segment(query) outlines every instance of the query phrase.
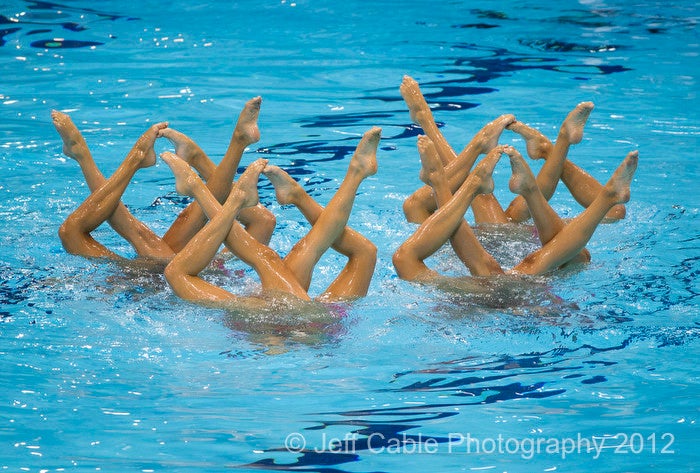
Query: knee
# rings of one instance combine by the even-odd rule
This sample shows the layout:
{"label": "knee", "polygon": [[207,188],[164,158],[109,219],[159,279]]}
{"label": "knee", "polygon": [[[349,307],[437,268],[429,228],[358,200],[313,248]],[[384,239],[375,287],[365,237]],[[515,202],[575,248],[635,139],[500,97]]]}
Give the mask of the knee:
{"label": "knee", "polygon": [[273,213],[263,207],[257,207],[253,217],[245,220],[241,218],[241,222],[245,225],[247,231],[257,240],[265,245],[269,243],[276,226],[276,218]]}
{"label": "knee", "polygon": [[362,261],[363,265],[367,265],[372,264],[373,268],[376,263],[377,259],[377,246],[369,240],[365,238],[362,242],[361,249],[352,256],[357,259]]}
{"label": "knee", "polygon": [[74,254],[78,253],[77,249],[81,246],[80,243],[83,239],[83,235],[75,226],[71,224],[70,220],[67,220],[59,227],[58,234],[64,249],[70,253]]}
{"label": "knee", "polygon": [[403,246],[398,248],[395,252],[392,257],[392,262],[399,278],[406,280],[410,280],[414,279],[413,275],[410,270],[411,266],[409,262],[410,258],[406,249]]}
{"label": "knee", "polygon": [[184,273],[180,269],[176,263],[174,264],[172,260],[164,269],[164,276],[166,280],[173,290],[178,293],[177,289],[184,278]]}
{"label": "knee", "polygon": [[411,195],[404,201],[402,206],[404,214],[406,218],[409,222],[419,224],[423,222],[430,214],[421,204],[419,200],[415,195]]}
{"label": "knee", "polygon": [[258,219],[259,223],[262,227],[267,228],[271,233],[275,229],[276,225],[276,218],[274,214],[270,211],[263,207],[259,207],[264,210],[259,212]]}

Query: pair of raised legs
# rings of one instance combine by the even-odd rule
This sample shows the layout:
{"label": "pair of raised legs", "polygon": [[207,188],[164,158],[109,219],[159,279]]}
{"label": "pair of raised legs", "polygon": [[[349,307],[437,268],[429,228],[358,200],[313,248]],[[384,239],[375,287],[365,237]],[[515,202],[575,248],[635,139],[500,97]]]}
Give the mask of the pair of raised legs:
{"label": "pair of raised legs", "polygon": [[[516,120],[513,115],[503,115],[481,129],[460,153],[456,154],[438,128],[431,111],[416,81],[406,75],[399,90],[408,106],[411,118],[422,127],[425,133],[432,141],[449,178],[450,189],[453,193],[465,180],[479,155],[487,153],[497,145],[501,134],[506,128],[520,134],[526,141],[528,155],[533,159],[546,159],[535,181],[548,201],[553,194],[560,179],[565,184],[575,199],[584,207],[589,206],[603,187],[596,179],[567,159],[569,147],[582,141],[584,126],[593,108],[592,102],[579,103],[568,115],[562,124],[554,145],[538,131]],[[504,211],[492,193],[478,195],[471,204],[476,223],[491,223],[522,222],[531,217],[523,196],[516,197]],[[404,212],[408,220],[415,223],[421,223],[437,208],[430,186],[423,186],[404,201]],[[625,214],[624,205],[616,205],[610,211],[606,217],[613,219],[623,218]]]}
{"label": "pair of raised legs", "polygon": [[493,191],[492,171],[503,153],[509,156],[513,173],[509,185],[512,191],[522,196],[536,224],[542,245],[540,249],[527,256],[513,268],[511,272],[531,275],[542,274],[557,268],[578,257],[593,234],[597,226],[614,206],[628,201],[630,196],[630,185],[638,160],[638,151],[630,152],[598,194],[583,212],[565,225],[549,205],[528,165],[519,153],[511,146],[499,146],[493,149],[474,169],[453,194],[445,168],[433,143],[429,138],[421,136],[418,143],[422,164],[421,179],[433,189],[437,208],[398,249],[393,256],[393,261],[400,278],[410,280],[431,282],[439,279],[440,275],[426,266],[424,261],[449,240],[456,252],[475,277],[504,273],[503,269],[481,245],[468,224],[464,221],[464,215],[476,197]]}
{"label": "pair of raised legs", "polygon": [[[167,137],[199,172],[206,181],[211,192],[222,202],[230,191],[232,181],[245,148],[259,139],[257,120],[259,114],[261,99],[257,97],[247,102],[237,121],[229,146],[220,164],[216,166],[195,143],[184,135],[167,127],[167,123],[160,123],[152,126],[140,137],[119,167],[109,179],[105,178],[97,167],[84,138],[68,115],[57,111],[52,112],[53,122],[63,141],[63,152],[78,162],[92,194],[66,219],[58,231],[66,251],[84,256],[118,258],[116,254],[95,240],[90,233],[105,221],[132,245],[139,256],[152,260],[169,261],[206,222],[199,204],[193,203],[184,210],[162,238],[157,235],[142,222],[135,218],[121,201],[121,197],[138,169],[154,165],[156,158],[153,146],[158,137]],[[251,234],[266,244],[269,240],[275,225],[274,216],[260,205],[240,212],[239,217]]]}
{"label": "pair of raised legs", "polygon": [[[243,261],[252,267],[260,277],[263,290],[291,294],[301,300],[310,300],[308,293],[314,267],[325,252],[331,248],[348,257],[348,262],[336,278],[319,298],[325,300],[348,299],[365,295],[374,271],[376,260],[376,247],[363,236],[346,226],[359,186],[364,179],[377,171],[376,152],[382,129],[374,128],[365,133],[351,159],[345,178],[325,209],[312,199],[295,180],[280,168],[267,164],[267,160],[258,160],[251,164],[234,185],[222,206],[187,164],[173,153],[163,153],[163,158],[175,174],[177,191],[195,198],[209,218],[208,222],[169,263],[165,270],[166,278],[176,294],[184,299],[201,303],[242,307],[264,304],[259,298],[241,297],[202,279],[199,274],[212,260],[222,243]],[[278,201],[282,204],[295,204],[312,226],[311,230],[296,243],[285,258],[251,236],[235,221],[242,209],[258,204],[257,184],[260,173],[265,174],[274,185]]]}

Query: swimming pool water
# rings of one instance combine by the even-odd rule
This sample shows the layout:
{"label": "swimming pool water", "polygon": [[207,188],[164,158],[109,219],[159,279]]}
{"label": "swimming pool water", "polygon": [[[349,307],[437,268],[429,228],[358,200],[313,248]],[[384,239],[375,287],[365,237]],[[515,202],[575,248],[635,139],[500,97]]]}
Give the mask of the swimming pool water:
{"label": "swimming pool water", "polygon": [[[322,471],[694,471],[698,464],[699,327],[698,72],[697,2],[599,1],[530,2],[526,5],[503,2],[282,1],[202,2],[78,2],[5,1],[0,28],[0,367],[0,468],[4,471]],[[349,315],[327,330],[272,332],[264,320],[242,320],[179,300],[160,277],[66,254],[57,237],[57,227],[89,193],[75,162],[64,157],[49,115],[51,108],[68,112],[85,135],[101,170],[108,176],[148,125],[163,120],[194,138],[217,162],[224,153],[236,115],[247,98],[262,95],[261,140],[244,154],[243,165],[262,156],[290,171],[322,204],[335,192],[360,134],[374,125],[383,127],[379,172],[361,186],[350,223],[378,245],[379,259],[369,295],[346,308]],[[600,227],[588,245],[594,260],[585,268],[538,279],[565,303],[542,309],[538,293],[524,307],[495,307],[398,280],[391,264],[391,253],[415,229],[401,215],[401,203],[419,184],[414,127],[397,90],[404,73],[418,79],[448,140],[459,150],[483,124],[506,112],[554,137],[561,121],[576,103],[589,99],[596,104],[582,143],[571,149],[570,158],[603,181],[630,149],[640,149],[640,163],[625,221]],[[166,165],[140,170],[123,198],[133,213],[161,234],[184,205]],[[528,225],[478,229],[482,240],[506,267],[537,246]],[[283,253],[308,229],[296,211],[276,205],[269,184],[262,180],[260,197],[279,217],[272,245]],[[235,260],[227,260],[232,277],[212,270],[208,276],[237,293],[257,290],[255,275]],[[310,291],[316,295],[331,281],[343,260],[331,253],[320,262]],[[129,246],[104,225],[95,232],[98,239],[122,254],[134,256]],[[581,210],[561,185],[551,203],[565,217]],[[451,274],[465,274],[447,249],[432,258],[429,264]],[[496,169],[496,195],[507,204],[509,169],[505,161]],[[502,142],[524,148],[514,135],[505,132]]]}

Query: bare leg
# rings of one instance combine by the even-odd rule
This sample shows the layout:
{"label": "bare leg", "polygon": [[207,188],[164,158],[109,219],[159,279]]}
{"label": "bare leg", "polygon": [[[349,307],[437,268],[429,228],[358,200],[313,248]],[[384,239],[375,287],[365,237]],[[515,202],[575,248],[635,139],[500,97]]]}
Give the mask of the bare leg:
{"label": "bare leg", "polygon": [[[264,165],[263,161],[260,165],[252,164],[233,187],[229,196],[219,210],[173,259],[165,269],[165,277],[175,293],[185,300],[208,304],[236,304],[248,308],[258,307],[262,304],[251,298],[239,297],[202,279],[197,275],[212,261],[222,243],[228,236],[239,210],[245,206],[257,203],[257,178]],[[191,187],[196,181],[188,176],[178,182],[178,192],[193,193]],[[174,170],[177,176],[183,176],[180,172]]]}
{"label": "bare leg", "polygon": [[[115,173],[87,198],[66,220],[59,229],[59,235],[65,249],[70,253],[93,257],[99,257],[118,258],[115,254],[93,239],[89,234],[109,218],[119,206],[121,197],[132,178],[138,169],[154,165],[156,157],[153,148],[159,130],[166,127],[165,122],[153,126],[139,138]],[[172,257],[172,252],[165,252],[164,257]]]}
{"label": "bare leg", "polygon": [[[584,207],[589,206],[599,192],[603,189],[603,185],[585,171],[567,159],[564,165],[561,177],[562,182],[565,184],[576,201]],[[622,204],[617,204],[611,209],[606,216],[607,219],[615,220],[624,219],[626,212],[626,207]]]}
{"label": "bare leg", "polygon": [[345,229],[354,201],[357,190],[361,182],[367,177],[376,173],[377,169],[376,152],[380,138],[381,128],[375,127],[365,133],[352,156],[347,173],[338,190],[325,209],[319,216],[309,233],[300,240],[294,246],[284,260],[288,267],[292,270],[300,284],[308,290],[311,280],[313,268],[321,257],[341,235]]}
{"label": "bare leg", "polygon": [[626,203],[630,197],[630,184],[638,163],[638,152],[634,151],[629,153],[593,202],[580,214],[565,226],[539,250],[529,255],[520,263],[513,268],[513,272],[529,274],[542,274],[556,268],[569,261],[579,253],[590,239],[598,225],[612,207],[617,204]]}
{"label": "bare leg", "polygon": [[[263,289],[269,291],[279,291],[292,294],[302,299],[308,299],[306,292],[297,282],[293,273],[289,270],[275,251],[255,239],[235,221],[229,227],[229,232],[223,241],[229,250],[254,269],[260,278]],[[221,209],[221,205],[202,181],[185,162],[172,153],[164,153],[160,156],[171,168],[176,179],[176,188],[179,193],[194,197],[209,218],[213,218]],[[252,170],[247,176],[259,174],[266,164],[266,160],[257,160],[248,167]],[[257,196],[257,192],[248,191],[246,199],[251,200]],[[246,206],[257,205],[257,202],[247,202]]]}
{"label": "bare leg", "polygon": [[[547,243],[564,228],[565,223],[551,207],[539,188],[535,177],[520,153],[511,146],[504,147],[505,153],[509,155],[511,167],[513,173],[509,185],[511,191],[522,196],[526,202],[530,213],[533,218],[542,246]],[[577,257],[571,260],[577,262],[590,262],[590,253],[584,248]]]}
{"label": "bare leg", "polygon": [[181,159],[191,166],[195,168],[204,181],[208,181],[215,172],[216,166],[196,142],[183,133],[169,127],[160,131],[159,137],[165,137],[175,148],[175,154]]}
{"label": "bare leg", "polygon": [[[208,182],[215,172],[217,167],[206,154],[194,141],[184,134],[171,128],[165,128],[159,135],[166,138],[175,146],[175,154],[196,169],[204,180]],[[260,205],[247,207],[240,210],[237,218],[251,235],[263,244],[268,244],[276,225],[275,216],[267,209]],[[189,210],[181,218],[190,218],[193,211]]]}
{"label": "bare leg", "polygon": [[[239,117],[228,148],[221,162],[211,174],[207,182],[207,186],[215,197],[222,202],[230,192],[232,182],[244,151],[247,146],[258,141],[260,137],[257,120],[260,110],[261,98],[257,97],[247,102]],[[199,206],[193,203],[183,210],[163,238],[174,251],[179,251],[202,227],[206,221],[204,213]]]}
{"label": "bare leg", "polygon": [[[450,243],[456,254],[474,276],[479,276],[504,273],[500,266],[478,241],[473,231],[463,218],[460,224],[450,238]],[[447,204],[453,196],[444,172],[444,168],[430,139],[421,135],[418,139],[418,147],[422,165],[420,176],[421,180],[433,188],[436,201],[439,208]]]}
{"label": "bare leg", "polygon": [[[123,203],[119,202],[115,210],[107,219],[110,226],[133,246],[137,254],[142,257],[158,259],[169,259],[174,254],[165,242],[148,227],[132,215]],[[54,125],[63,141],[63,151],[65,155],[77,161],[80,166],[90,191],[94,192],[104,184],[106,180],[96,165],[83,136],[68,115],[54,110],[51,114]]]}
{"label": "bare leg", "polygon": [[[327,299],[344,299],[360,297],[366,295],[376,265],[377,249],[373,243],[358,232],[346,226],[330,247],[334,250],[347,257],[348,261],[342,270],[321,297]],[[283,205],[295,205],[311,225],[315,225],[324,210],[291,176],[277,166],[268,165],[263,172],[274,185],[278,202]]]}
{"label": "bare leg", "polygon": [[509,183],[509,187],[511,191],[522,196],[533,216],[540,240],[543,245],[547,243],[555,235],[563,228],[564,224],[562,220],[550,206],[538,186],[536,179],[531,170],[518,151],[510,146],[506,146],[503,151],[509,156],[512,172],[512,176]]}
{"label": "bare leg", "polygon": [[[425,265],[424,260],[440,248],[455,232],[463,221],[463,216],[471,204],[474,197],[478,194],[493,191],[493,185],[492,172],[502,153],[502,148],[496,147],[480,162],[447,203],[441,207],[427,219],[421,225],[397,250],[393,256],[393,262],[398,274],[402,279],[422,281],[433,280],[439,276],[436,272],[430,269]],[[429,179],[430,173],[425,175]]]}
{"label": "bare leg", "polygon": [[440,131],[434,119],[430,108],[420,90],[419,84],[412,78],[406,75],[403,79],[402,83],[400,87],[400,92],[408,107],[411,119],[421,127],[426,135],[431,139],[439,155],[443,165],[446,165],[456,159],[457,155],[451,147]]}
{"label": "bare leg", "polygon": [[489,224],[504,223],[508,223],[509,221],[502,207],[492,192],[490,193],[480,194],[475,197],[472,203],[472,209],[474,216],[475,224],[491,223]]}
{"label": "bare leg", "polygon": [[[516,120],[512,115],[502,115],[482,128],[458,156],[444,168],[449,178],[450,191],[455,192],[465,180],[479,155],[488,153],[498,145],[498,139],[505,128]],[[421,223],[438,207],[432,195],[432,188],[426,185],[420,188],[405,200],[403,209],[408,221],[414,223]],[[478,201],[477,207],[472,209],[477,213],[483,210],[483,216],[491,221],[507,221],[501,208],[499,217],[500,206],[493,197]]]}
{"label": "bare leg", "polygon": [[[579,143],[582,139],[585,124],[594,106],[592,102],[582,102],[577,105],[567,116],[560,128],[559,134],[554,145],[547,146],[547,139],[539,132],[519,122],[512,123],[508,128],[523,136],[526,140],[528,152],[533,159],[545,158],[545,162],[537,176],[537,183],[545,198],[549,200],[553,194],[560,179],[570,146]],[[506,214],[511,221],[520,222],[527,220],[529,216],[527,205],[521,195],[514,199],[506,210]]]}

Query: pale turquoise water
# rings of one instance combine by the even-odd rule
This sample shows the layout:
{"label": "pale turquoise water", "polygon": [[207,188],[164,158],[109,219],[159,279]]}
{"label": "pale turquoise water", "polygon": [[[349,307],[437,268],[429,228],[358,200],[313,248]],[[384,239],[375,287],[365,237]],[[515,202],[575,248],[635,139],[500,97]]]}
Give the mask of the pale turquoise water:
{"label": "pale turquoise water", "polygon": [[[693,471],[698,463],[698,257],[698,5],[689,0],[670,7],[661,2],[542,2],[516,7],[506,2],[380,2],[282,1],[209,4],[188,2],[67,2],[62,4],[16,1],[3,4],[0,55],[0,372],[0,465],[4,471],[206,471],[272,469],[312,471]],[[216,161],[222,157],[234,119],[246,99],[262,94],[261,141],[244,155],[244,164],[262,155],[292,172],[323,203],[337,188],[359,134],[375,124],[384,128],[379,173],[361,187],[350,223],[378,244],[380,261],[368,297],[349,307],[346,319],[310,340],[289,332],[271,340],[264,323],[230,320],[225,313],[188,304],[175,297],[159,275],[125,275],[121,268],[65,254],[56,235],[57,226],[88,194],[76,163],[65,159],[49,116],[50,109],[68,111],[83,131],[102,170],[109,175],[144,129],[160,119],[195,138]],[[589,246],[594,261],[584,270],[544,278],[551,292],[573,304],[542,317],[530,310],[494,309],[397,280],[390,254],[413,230],[400,213],[401,201],[419,185],[415,133],[397,89],[404,73],[419,80],[449,141],[459,149],[480,126],[502,113],[511,113],[553,137],[564,115],[582,99],[596,102],[582,142],[569,157],[603,181],[628,151],[639,148],[641,158],[626,221],[600,227]],[[183,205],[167,167],[161,165],[139,172],[123,199],[136,215],[161,233]],[[508,267],[536,244],[528,226],[484,231],[486,245]],[[260,192],[279,218],[273,246],[283,252],[307,230],[297,212],[274,205],[268,184]],[[235,292],[255,291],[255,276],[236,261],[228,261],[229,270],[245,270],[243,277],[210,276]],[[322,261],[311,289],[316,294],[329,283],[342,261],[331,254]],[[128,245],[106,227],[95,232],[99,240],[123,254],[134,255]],[[570,217],[580,210],[562,186],[551,202],[560,213]],[[455,274],[462,270],[448,250],[430,260],[435,267]],[[506,163],[497,168],[497,197],[508,202]],[[523,147],[510,133],[502,141]]]}

